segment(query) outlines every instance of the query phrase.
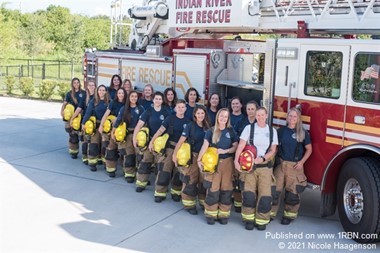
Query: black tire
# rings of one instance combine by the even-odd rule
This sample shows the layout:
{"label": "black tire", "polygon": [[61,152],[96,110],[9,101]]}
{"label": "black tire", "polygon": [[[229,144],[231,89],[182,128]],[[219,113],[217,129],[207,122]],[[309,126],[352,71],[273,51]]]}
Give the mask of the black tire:
{"label": "black tire", "polygon": [[352,239],[361,243],[367,243],[380,241],[380,162],[373,158],[367,157],[351,158],[345,162],[339,175],[337,191],[337,201],[339,215],[342,226],[346,232],[352,232]]}

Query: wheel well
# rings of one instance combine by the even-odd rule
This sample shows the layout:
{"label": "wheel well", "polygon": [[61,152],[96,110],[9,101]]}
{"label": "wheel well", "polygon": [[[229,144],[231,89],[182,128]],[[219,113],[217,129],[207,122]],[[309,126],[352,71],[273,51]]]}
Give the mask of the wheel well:
{"label": "wheel well", "polygon": [[375,146],[359,144],[353,144],[355,145],[348,146],[340,150],[334,157],[327,166],[323,176],[321,187],[322,195],[322,199],[320,212],[322,217],[323,217],[335,214],[336,202],[336,189],[339,176],[342,167],[345,162],[349,159],[357,157],[372,157],[380,161],[380,148]]}

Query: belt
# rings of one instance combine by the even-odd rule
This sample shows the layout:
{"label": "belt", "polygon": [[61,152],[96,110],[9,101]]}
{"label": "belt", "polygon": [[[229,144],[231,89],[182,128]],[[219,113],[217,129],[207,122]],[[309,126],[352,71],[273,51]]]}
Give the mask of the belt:
{"label": "belt", "polygon": [[273,167],[273,165],[271,161],[268,162],[263,164],[256,164],[255,163],[254,168],[262,168],[266,167],[271,168]]}

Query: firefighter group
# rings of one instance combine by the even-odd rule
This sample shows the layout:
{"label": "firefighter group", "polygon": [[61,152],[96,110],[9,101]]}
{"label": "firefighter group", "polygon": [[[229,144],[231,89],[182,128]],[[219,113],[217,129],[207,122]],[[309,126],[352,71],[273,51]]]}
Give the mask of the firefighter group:
{"label": "firefighter group", "polygon": [[[161,204],[169,194],[174,201],[181,202],[189,214],[196,215],[202,209],[208,225],[212,225],[218,222],[224,225],[228,223],[232,207],[240,214],[246,230],[265,230],[270,221],[276,218],[280,200],[285,201],[280,223],[287,226],[296,219],[300,205],[300,194],[305,190],[306,182],[303,165],[312,153],[312,148],[309,133],[303,128],[300,111],[292,107],[287,113],[286,126],[276,129],[267,124],[267,108],[259,107],[256,101],[248,101],[244,108],[240,97],[234,97],[230,100],[229,108],[222,108],[220,95],[216,93],[210,95],[206,105],[199,104],[201,94],[194,88],[188,88],[184,99],[177,99],[175,90],[169,87],[163,92],[155,92],[152,86],[148,84],[144,88],[141,96],[134,90],[130,80],[122,80],[119,75],[113,75],[109,86],[97,85],[94,80],[89,80],[84,91],[79,78],[74,78],[71,82],[71,90],[67,92],[61,110],[61,115],[65,123],[65,129],[69,136],[69,153],[72,159],[78,159],[80,147],[82,161],[94,172],[103,167],[110,177],[115,177],[117,168],[122,167],[126,182],[136,185],[135,191],[140,194],[148,187],[154,187],[154,201]],[[151,174],[155,174],[155,183],[150,186]]]}

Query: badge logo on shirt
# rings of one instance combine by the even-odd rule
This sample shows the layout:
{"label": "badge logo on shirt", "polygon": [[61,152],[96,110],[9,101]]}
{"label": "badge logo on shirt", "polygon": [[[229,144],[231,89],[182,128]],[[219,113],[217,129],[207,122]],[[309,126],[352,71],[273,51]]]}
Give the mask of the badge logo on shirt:
{"label": "badge logo on shirt", "polygon": [[231,137],[229,132],[228,131],[225,135],[226,138],[230,139]]}
{"label": "badge logo on shirt", "polygon": [[296,133],[293,133],[291,137],[294,139],[296,139]]}
{"label": "badge logo on shirt", "polygon": [[135,110],[136,115],[137,114],[139,114],[139,109],[137,107]]}
{"label": "badge logo on shirt", "polygon": [[164,115],[160,115],[160,120],[164,120],[165,119]]}

